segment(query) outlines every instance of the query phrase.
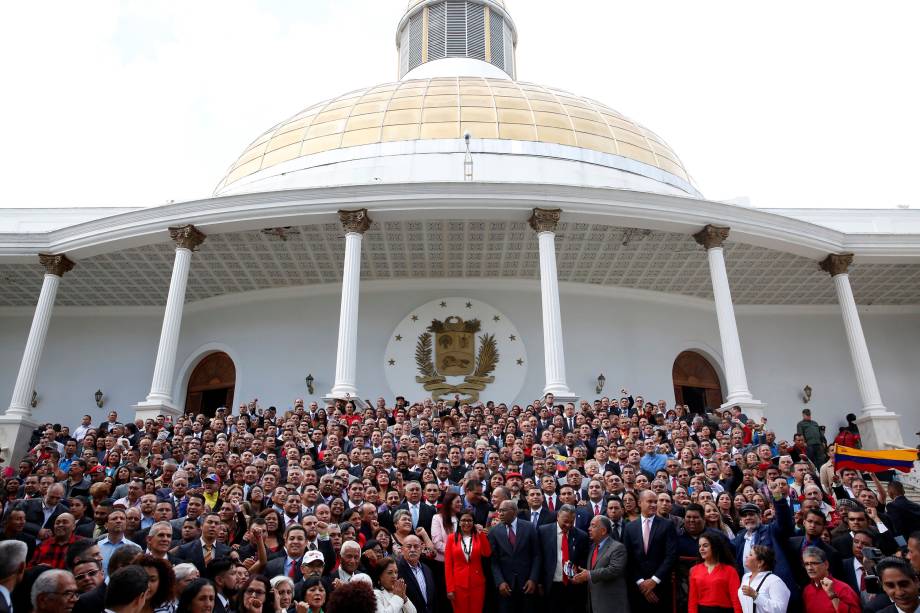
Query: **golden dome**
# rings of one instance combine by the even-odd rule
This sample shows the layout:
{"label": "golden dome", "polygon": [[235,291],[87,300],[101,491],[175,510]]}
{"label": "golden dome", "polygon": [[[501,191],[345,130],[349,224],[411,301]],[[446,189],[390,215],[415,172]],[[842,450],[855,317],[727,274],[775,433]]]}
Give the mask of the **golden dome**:
{"label": "golden dome", "polygon": [[386,142],[434,139],[461,139],[466,131],[475,139],[501,139],[566,145],[623,157],[653,166],[689,182],[688,174],[674,151],[656,134],[600,103],[563,91],[529,83],[482,77],[451,77],[400,81],[355,91],[314,105],[275,126],[256,139],[233,164],[216,189],[217,193],[235,181],[293,159],[332,150]]}

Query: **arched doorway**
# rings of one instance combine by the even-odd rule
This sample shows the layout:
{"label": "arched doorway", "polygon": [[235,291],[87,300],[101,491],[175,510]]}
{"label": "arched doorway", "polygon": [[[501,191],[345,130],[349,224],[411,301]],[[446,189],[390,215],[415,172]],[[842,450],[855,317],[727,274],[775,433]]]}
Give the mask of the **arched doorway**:
{"label": "arched doorway", "polygon": [[185,413],[202,413],[210,417],[215,415],[216,409],[220,407],[232,408],[236,376],[235,365],[227,353],[217,352],[208,355],[200,361],[193,371],[188,382],[185,406]]}
{"label": "arched doorway", "polygon": [[691,412],[702,413],[704,409],[715,409],[722,405],[723,399],[721,384],[717,372],[710,362],[702,355],[693,351],[684,351],[678,355],[673,365],[672,376],[676,403],[689,406]]}

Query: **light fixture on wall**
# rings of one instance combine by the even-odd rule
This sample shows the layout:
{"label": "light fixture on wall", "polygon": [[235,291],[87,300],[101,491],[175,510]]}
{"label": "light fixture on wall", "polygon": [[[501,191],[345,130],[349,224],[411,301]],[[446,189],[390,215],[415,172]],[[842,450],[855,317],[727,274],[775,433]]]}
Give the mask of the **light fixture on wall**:
{"label": "light fixture on wall", "polygon": [[810,402],[812,395],[812,390],[811,386],[806,384],[806,385],[803,389],[802,398],[805,404]]}
{"label": "light fixture on wall", "polygon": [[600,394],[604,387],[606,382],[605,376],[601,373],[598,377],[595,392],[596,394]]}
{"label": "light fixture on wall", "polygon": [[33,390],[30,402],[30,404],[32,408],[36,408],[38,403],[38,395],[37,390]]}
{"label": "light fixture on wall", "polygon": [[305,379],[305,380],[309,394],[313,395],[314,391],[314,378],[312,374],[308,374]]}
{"label": "light fixture on wall", "polygon": [[104,396],[102,391],[100,389],[95,392],[94,397],[96,404],[97,408],[102,408],[104,404],[103,400]]}

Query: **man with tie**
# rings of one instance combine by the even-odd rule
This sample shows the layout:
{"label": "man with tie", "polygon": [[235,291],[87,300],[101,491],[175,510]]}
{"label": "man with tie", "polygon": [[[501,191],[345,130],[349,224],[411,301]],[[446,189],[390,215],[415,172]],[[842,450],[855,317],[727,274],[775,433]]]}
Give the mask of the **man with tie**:
{"label": "man with tie", "polygon": [[625,546],[611,537],[611,521],[606,516],[596,516],[590,521],[589,530],[592,545],[587,568],[574,577],[572,582],[577,585],[588,584],[590,594],[588,610],[592,613],[597,613],[616,610],[630,613],[625,576],[628,557]]}
{"label": "man with tie", "polygon": [[628,590],[630,607],[635,610],[667,612],[671,612],[671,571],[677,558],[676,541],[676,531],[674,523],[657,516],[657,495],[652,490],[643,490],[640,495],[639,501],[641,514],[639,520],[628,523],[625,530],[624,541],[628,556]]}
{"label": "man with tie", "polygon": [[22,579],[24,574],[28,548],[24,542],[17,540],[0,541],[0,613],[11,613],[12,607],[11,594],[16,586]]}
{"label": "man with tie", "polygon": [[307,536],[306,529],[298,523],[290,526],[285,530],[284,547],[283,552],[267,562],[265,569],[265,576],[270,577],[281,575],[290,577],[295,584],[302,580],[301,562],[307,543]]}
{"label": "man with tie", "polygon": [[596,479],[592,479],[588,485],[588,497],[587,504],[578,509],[576,521],[576,526],[583,531],[587,530],[589,523],[592,518],[606,513],[606,501],[604,497],[604,487],[600,480]]}
{"label": "man with tie", "polygon": [[544,506],[544,499],[541,490],[532,487],[527,493],[526,499],[528,508],[519,512],[519,518],[529,521],[536,527],[556,522],[556,514],[551,511]]}
{"label": "man with tie", "polygon": [[408,510],[412,519],[413,530],[419,527],[423,527],[430,536],[431,533],[431,524],[436,510],[431,506],[422,502],[422,488],[420,483],[416,481],[411,481],[405,485],[405,492],[406,500],[401,504],[399,508]]}
{"label": "man with tie", "polygon": [[230,548],[226,545],[216,542],[221,522],[219,514],[211,512],[206,512],[200,517],[201,537],[179,547],[176,552],[176,557],[182,561],[194,564],[202,576],[208,576],[207,572],[211,563],[221,558],[227,558],[230,554]]}
{"label": "man with tie", "polygon": [[588,534],[575,527],[576,508],[570,505],[564,505],[558,510],[556,523],[542,525],[538,528],[541,556],[541,582],[546,600],[544,610],[556,613],[580,613],[584,611],[586,595],[584,586],[577,585],[571,581],[571,573],[575,567],[584,568],[587,564],[589,544]]}
{"label": "man with tie", "polygon": [[540,482],[541,488],[544,494],[545,504],[550,511],[555,512],[560,504],[556,490],[557,485],[555,477],[553,475],[547,474],[542,477]]}
{"label": "man with tie", "polygon": [[299,495],[295,493],[289,493],[285,501],[283,518],[285,528],[295,525],[299,525],[301,521],[301,499]]}
{"label": "man with tie", "polygon": [[606,516],[611,522],[611,526],[610,537],[619,542],[623,543],[623,533],[625,528],[625,524],[623,519],[624,511],[622,500],[617,497],[612,497],[607,500],[606,510]]}
{"label": "man with tie", "polygon": [[530,522],[518,520],[517,513],[517,506],[512,500],[505,500],[500,503],[499,512],[501,523],[490,530],[488,536],[492,551],[491,568],[494,580],[499,596],[499,611],[503,613],[514,613],[527,610],[533,606],[533,600],[540,574],[540,560],[539,545],[536,530]]}

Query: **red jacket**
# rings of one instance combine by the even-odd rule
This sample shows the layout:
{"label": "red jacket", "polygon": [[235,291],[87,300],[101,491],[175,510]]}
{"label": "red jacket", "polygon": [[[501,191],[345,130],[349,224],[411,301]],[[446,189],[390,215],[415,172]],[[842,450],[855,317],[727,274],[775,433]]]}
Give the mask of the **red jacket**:
{"label": "red jacket", "polygon": [[469,561],[467,561],[462,548],[462,539],[456,539],[454,535],[449,536],[445,548],[445,572],[447,592],[455,592],[461,589],[465,590],[481,588],[485,587],[486,581],[481,560],[491,555],[491,550],[486,533],[484,531],[475,535],[472,540],[472,548]]}

